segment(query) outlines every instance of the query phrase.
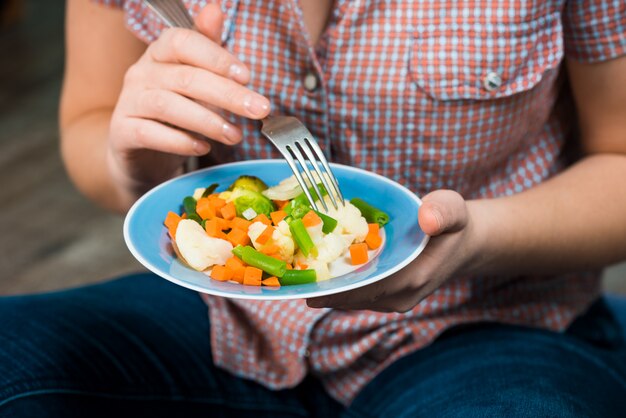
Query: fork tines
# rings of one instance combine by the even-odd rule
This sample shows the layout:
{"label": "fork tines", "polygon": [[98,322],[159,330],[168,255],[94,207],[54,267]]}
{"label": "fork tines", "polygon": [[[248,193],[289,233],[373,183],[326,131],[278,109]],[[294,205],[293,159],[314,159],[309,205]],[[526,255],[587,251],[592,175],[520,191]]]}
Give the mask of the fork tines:
{"label": "fork tines", "polygon": [[[318,185],[321,181],[335,209],[339,209],[338,198],[342,206],[344,205],[344,199],[336,179],[320,147],[306,127],[294,117],[286,117],[279,116],[268,118],[263,121],[263,127],[261,131],[279,150],[289,165],[314,210],[319,210],[315,201],[319,200],[325,211],[328,212],[328,206]],[[316,194],[315,199],[311,194],[309,186],[300,173],[304,173],[312,189]],[[296,166],[296,160],[300,168]]]}
{"label": "fork tines", "polygon": [[144,3],[162,19],[164,23],[171,27],[192,28],[195,24],[181,0],[143,0]]}

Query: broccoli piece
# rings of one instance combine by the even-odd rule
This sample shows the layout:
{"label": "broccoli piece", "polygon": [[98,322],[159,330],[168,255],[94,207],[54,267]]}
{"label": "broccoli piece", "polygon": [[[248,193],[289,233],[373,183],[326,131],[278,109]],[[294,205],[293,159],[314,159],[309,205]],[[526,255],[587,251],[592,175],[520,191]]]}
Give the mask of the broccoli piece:
{"label": "broccoli piece", "polygon": [[274,203],[269,199],[260,193],[258,192],[238,187],[233,190],[229,200],[234,202],[236,208],[237,216],[241,217],[243,212],[249,208],[251,208],[258,214],[264,214],[270,217],[270,213],[276,210]]}
{"label": "broccoli piece", "polygon": [[239,177],[233,182],[227,190],[232,191],[236,189],[243,189],[248,190],[259,193],[267,189],[268,187],[262,180],[255,176],[243,175]]}

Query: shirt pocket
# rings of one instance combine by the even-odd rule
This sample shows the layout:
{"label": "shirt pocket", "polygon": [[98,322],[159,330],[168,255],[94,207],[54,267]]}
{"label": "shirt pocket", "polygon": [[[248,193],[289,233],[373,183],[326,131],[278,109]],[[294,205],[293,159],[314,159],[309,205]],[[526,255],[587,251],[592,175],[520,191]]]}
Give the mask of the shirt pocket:
{"label": "shirt pocket", "polygon": [[563,31],[559,12],[553,12],[527,21],[498,23],[499,22],[480,23],[476,22],[456,23],[436,23],[419,27],[414,33],[409,68],[411,79],[429,96],[438,100],[482,100],[508,97],[531,89],[539,83],[547,72],[558,67],[563,57]]}

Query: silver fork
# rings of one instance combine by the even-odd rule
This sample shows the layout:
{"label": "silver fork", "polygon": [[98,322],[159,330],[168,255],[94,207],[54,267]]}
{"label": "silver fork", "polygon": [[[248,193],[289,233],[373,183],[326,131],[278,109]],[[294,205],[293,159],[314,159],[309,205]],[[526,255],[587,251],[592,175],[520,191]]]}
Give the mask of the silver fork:
{"label": "silver fork", "polygon": [[[187,29],[195,29],[195,24],[193,21],[182,0],[143,0],[143,3],[155,13],[159,16],[159,17],[168,27],[173,28],[175,27]],[[190,172],[199,168],[199,162],[198,158],[193,156],[187,158],[185,165],[185,171]]]}
{"label": "silver fork", "polygon": [[[346,204],[339,187],[338,182],[331,169],[321,149],[310,132],[297,118],[290,116],[270,116],[262,120],[261,133],[276,147],[286,160],[311,205],[315,210],[319,210],[315,200],[320,201],[325,211],[328,211],[328,207],[309,167],[311,165],[324,186],[335,209],[339,207],[337,200],[338,197],[342,206]],[[309,188],[296,165],[296,160],[311,184],[316,194],[316,199],[311,195]],[[332,188],[328,182],[324,173],[328,175]]]}
{"label": "silver fork", "polygon": [[190,29],[194,29],[194,23],[186,8],[181,0],[143,0],[143,3],[156,13],[165,24],[170,27],[177,27]]}
{"label": "silver fork", "polygon": [[[275,116],[264,118],[261,133],[273,143],[284,157],[294,173],[310,204],[315,210],[319,210],[315,200],[320,201],[325,211],[328,211],[328,207],[307,163],[311,164],[326,189],[334,207],[338,209],[337,197],[344,206],[345,201],[339,187],[338,182],[331,169],[323,153],[312,135],[302,123],[294,117]],[[144,4],[156,13],[165,24],[170,27],[178,27],[190,29],[194,29],[194,22],[181,0],[143,0]],[[316,194],[317,199],[313,198],[308,187],[295,163],[294,158],[298,161],[303,171],[310,182]],[[191,170],[197,168],[197,160],[191,157],[187,162],[187,169]],[[331,181],[332,189],[321,169],[320,164]]]}

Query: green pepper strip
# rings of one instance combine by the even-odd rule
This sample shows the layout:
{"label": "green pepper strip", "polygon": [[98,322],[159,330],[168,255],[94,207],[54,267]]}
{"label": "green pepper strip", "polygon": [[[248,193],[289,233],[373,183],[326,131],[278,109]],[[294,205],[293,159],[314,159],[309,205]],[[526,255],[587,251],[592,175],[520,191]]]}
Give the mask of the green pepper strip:
{"label": "green pepper strip", "polygon": [[314,244],[308,232],[301,219],[294,219],[289,225],[290,230],[293,238],[305,257],[312,253],[315,258],[317,255],[317,249]]}
{"label": "green pepper strip", "polygon": [[279,278],[283,276],[287,270],[285,262],[266,255],[261,253],[249,246],[237,246],[232,250],[233,254],[250,266],[258,268],[271,275]]}
{"label": "green pepper strip", "polygon": [[338,223],[339,222],[335,219],[318,211],[314,210],[314,211],[321,219],[323,223],[322,231],[324,234],[328,234],[334,231]]}
{"label": "green pepper strip", "polygon": [[358,208],[361,213],[368,223],[377,223],[381,226],[383,226],[389,222],[389,215],[385,212],[367,203],[359,198],[354,198],[349,201]]}
{"label": "green pepper strip", "polygon": [[316,271],[311,269],[307,270],[287,270],[283,276],[279,279],[280,285],[291,285],[304,284],[309,283],[316,282]]}
{"label": "green pepper strip", "polygon": [[201,217],[197,214],[196,209],[196,201],[192,196],[188,196],[183,199],[183,207],[188,219],[194,220],[195,221],[199,223],[202,221]]}

